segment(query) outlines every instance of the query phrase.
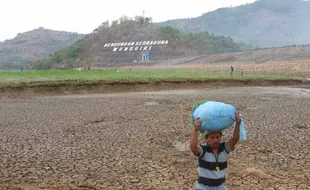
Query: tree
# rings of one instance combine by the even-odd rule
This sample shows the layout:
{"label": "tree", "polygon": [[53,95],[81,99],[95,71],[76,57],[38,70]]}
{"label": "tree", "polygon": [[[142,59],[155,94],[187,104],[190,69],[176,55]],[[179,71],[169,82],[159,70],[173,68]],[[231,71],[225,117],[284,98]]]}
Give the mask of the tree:
{"label": "tree", "polygon": [[135,16],[134,19],[134,21],[140,22],[142,17],[140,16]]}
{"label": "tree", "polygon": [[162,36],[166,38],[164,39],[166,39],[170,41],[175,41],[180,40],[181,36],[181,34],[180,30],[177,29],[169,26],[165,26],[167,27],[161,27],[160,31],[161,31]]}
{"label": "tree", "polygon": [[118,20],[113,20],[112,22],[112,26],[114,26],[118,25]]}
{"label": "tree", "polygon": [[130,19],[126,16],[123,16],[119,18],[119,22],[122,23],[128,21]]}
{"label": "tree", "polygon": [[109,28],[109,22],[107,19],[107,21],[102,23],[98,28],[93,31],[94,33],[98,33],[96,32],[101,31],[105,29]]}
{"label": "tree", "polygon": [[152,23],[152,18],[150,17],[146,17],[144,20],[145,25],[150,24],[148,23]]}
{"label": "tree", "polygon": [[138,22],[141,22],[139,23],[143,26],[149,25],[148,24],[152,23],[152,17],[145,17],[145,18],[142,16],[135,16],[134,20]]}

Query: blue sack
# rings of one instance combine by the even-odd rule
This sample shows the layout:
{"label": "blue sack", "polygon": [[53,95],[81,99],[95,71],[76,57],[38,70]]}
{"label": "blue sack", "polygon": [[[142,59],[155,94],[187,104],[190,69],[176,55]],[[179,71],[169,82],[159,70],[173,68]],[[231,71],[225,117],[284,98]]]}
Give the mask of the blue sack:
{"label": "blue sack", "polygon": [[[235,116],[237,112],[237,109],[233,106],[232,105],[223,103],[224,102],[207,101],[196,106],[193,111],[192,114],[192,118],[193,122],[196,118],[200,118],[201,124],[200,131],[202,132],[207,131],[212,132],[216,132],[224,130],[230,127],[234,124],[235,120]],[[244,121],[242,117],[241,118],[240,128],[239,135],[239,141],[246,141],[246,131]]]}
{"label": "blue sack", "polygon": [[243,118],[242,117],[241,115],[241,121],[239,129],[239,141],[242,142],[246,141],[247,140],[246,135],[247,134],[246,129]]}

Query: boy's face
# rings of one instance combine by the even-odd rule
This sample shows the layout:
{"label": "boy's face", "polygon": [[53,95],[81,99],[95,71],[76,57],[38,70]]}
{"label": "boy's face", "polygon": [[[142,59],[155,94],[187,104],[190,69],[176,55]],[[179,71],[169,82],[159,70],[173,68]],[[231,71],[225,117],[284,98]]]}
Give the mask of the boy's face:
{"label": "boy's face", "polygon": [[211,148],[218,148],[222,140],[222,135],[219,133],[210,133],[212,134],[208,134],[205,138],[206,141]]}

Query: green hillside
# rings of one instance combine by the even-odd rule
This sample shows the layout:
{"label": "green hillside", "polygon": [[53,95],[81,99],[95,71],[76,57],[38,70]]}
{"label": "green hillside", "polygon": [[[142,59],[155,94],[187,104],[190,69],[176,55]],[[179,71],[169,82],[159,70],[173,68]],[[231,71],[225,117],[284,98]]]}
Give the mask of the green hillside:
{"label": "green hillside", "polygon": [[144,21],[140,16],[134,19],[130,19],[126,17],[123,17],[119,20],[111,23],[105,22],[84,38],[78,41],[72,45],[54,53],[52,55],[35,60],[31,64],[33,69],[70,69],[78,67],[105,67],[121,65],[140,64],[142,50],[134,51],[113,52],[113,48],[106,47],[107,43],[114,44],[124,42],[128,42],[129,46],[138,42],[170,41],[167,45],[153,45],[150,51],[151,57],[150,62],[166,59],[170,59],[203,54],[212,54],[228,52],[235,52],[248,50],[254,48],[243,43],[237,43],[228,37],[214,35],[205,31],[196,33],[184,33],[177,29],[172,27],[166,26],[161,27],[150,22],[152,18],[146,18]]}

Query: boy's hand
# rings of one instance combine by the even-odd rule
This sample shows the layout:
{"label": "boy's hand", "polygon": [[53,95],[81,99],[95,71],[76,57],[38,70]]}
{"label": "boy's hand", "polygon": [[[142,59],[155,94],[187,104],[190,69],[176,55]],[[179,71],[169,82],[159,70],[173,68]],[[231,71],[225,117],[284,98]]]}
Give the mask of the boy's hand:
{"label": "boy's hand", "polygon": [[194,122],[194,126],[196,131],[198,131],[200,128],[201,123],[200,118],[197,118]]}
{"label": "boy's hand", "polygon": [[238,110],[235,116],[236,120],[236,122],[238,125],[241,121],[240,112]]}

